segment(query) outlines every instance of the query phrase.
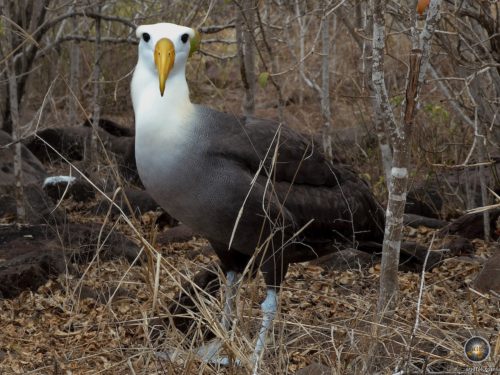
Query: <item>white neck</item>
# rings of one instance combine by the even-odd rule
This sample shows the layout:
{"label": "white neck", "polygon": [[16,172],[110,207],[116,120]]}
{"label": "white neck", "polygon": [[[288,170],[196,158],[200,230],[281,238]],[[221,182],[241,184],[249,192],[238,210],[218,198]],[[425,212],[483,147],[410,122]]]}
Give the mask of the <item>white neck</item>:
{"label": "white neck", "polygon": [[155,119],[160,120],[165,125],[166,120],[171,119],[176,119],[180,120],[192,107],[189,97],[189,90],[185,76],[185,65],[181,64],[178,68],[174,68],[171,72],[166,82],[163,98],[160,93],[158,77],[156,73],[142,64],[138,64],[135,69],[131,85],[132,98],[136,121],[136,127],[138,128],[154,122]]}
{"label": "white neck", "polygon": [[189,98],[189,91],[184,72],[185,65],[181,64],[171,71],[165,86],[164,96],[160,96],[159,81],[155,70],[138,63],[132,81],[132,97],[135,114],[136,138],[135,137],[136,160],[140,169],[140,174],[146,187],[155,185],[149,181],[154,181],[159,170],[163,168],[173,169],[169,166],[175,166],[186,151],[187,147],[180,147],[189,140],[197,121],[192,121],[194,114],[194,107]]}

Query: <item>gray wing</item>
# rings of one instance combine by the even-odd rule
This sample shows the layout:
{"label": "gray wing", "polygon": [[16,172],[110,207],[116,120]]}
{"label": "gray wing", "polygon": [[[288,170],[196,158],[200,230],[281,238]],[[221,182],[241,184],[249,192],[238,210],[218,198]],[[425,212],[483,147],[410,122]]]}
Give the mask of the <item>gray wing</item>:
{"label": "gray wing", "polygon": [[217,135],[212,134],[211,154],[229,158],[253,172],[258,170],[263,160],[268,167],[277,145],[278,155],[274,178],[276,182],[284,181],[299,184],[323,186],[334,186],[348,179],[361,181],[352,170],[341,164],[327,163],[318,145],[313,139],[292,130],[285,126],[280,126],[276,121],[261,119],[253,117],[238,117],[199,106],[198,108],[199,114],[211,127],[210,131]]}
{"label": "gray wing", "polygon": [[[209,125],[208,131],[213,132],[209,151],[212,156],[223,158],[229,163],[237,163],[243,172],[253,176],[261,169],[256,182],[264,187],[269,177],[272,182],[269,194],[273,196],[273,202],[280,202],[292,216],[295,226],[299,227],[314,219],[304,233],[312,241],[327,241],[333,238],[344,238],[351,239],[354,233],[357,241],[381,241],[383,236],[384,212],[376,201],[367,184],[350,169],[342,164],[327,162],[318,145],[313,140],[285,126],[280,127],[277,122],[250,117],[238,117],[199,106],[200,113],[205,119],[204,123]],[[272,169],[272,158],[277,147],[277,162]]]}

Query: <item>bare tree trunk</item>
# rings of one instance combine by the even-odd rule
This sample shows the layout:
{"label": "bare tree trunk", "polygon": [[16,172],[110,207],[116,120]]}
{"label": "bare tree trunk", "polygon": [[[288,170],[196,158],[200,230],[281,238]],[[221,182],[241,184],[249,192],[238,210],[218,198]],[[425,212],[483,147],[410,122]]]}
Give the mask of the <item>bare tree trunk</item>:
{"label": "bare tree trunk", "polygon": [[[15,183],[15,197],[16,203],[17,225],[25,223],[26,219],[24,200],[23,184],[21,144],[19,137],[20,133],[20,128],[18,100],[18,85],[14,62],[12,56],[6,63],[8,81],[9,107],[14,152],[13,159],[13,164]],[[13,32],[10,26],[7,32],[8,45],[13,46]],[[6,19],[11,19],[8,5],[4,10]]]}
{"label": "bare tree trunk", "polygon": [[364,12],[363,9],[363,5],[365,5],[365,9],[367,6],[366,1],[357,1],[355,5],[355,17],[356,15],[355,24],[356,28],[361,29],[365,27],[366,27],[365,21],[366,19],[366,8]]}
{"label": "bare tree trunk", "polygon": [[[37,45],[41,40],[47,30],[40,27],[44,24],[47,11],[50,7],[50,0],[44,0],[29,2],[23,5],[18,1],[8,1],[4,0],[0,9],[10,16],[6,18],[11,20],[26,31],[31,36],[32,40],[28,43],[24,43],[24,36],[19,34],[13,35],[10,43],[7,47],[10,52],[21,48],[13,59],[13,70],[16,76],[17,92],[17,107],[19,108],[26,86],[29,73],[32,69],[38,48]],[[12,120],[10,110],[10,95],[8,95],[9,89],[6,88],[3,108],[2,119],[2,129],[8,133],[12,133]],[[11,9],[15,14],[10,14]],[[7,13],[7,9],[12,6]],[[23,43],[22,47],[19,46]]]}
{"label": "bare tree trunk", "polygon": [[[481,193],[482,205],[484,208],[490,204],[489,197],[487,189],[486,172],[486,166],[480,166],[479,173]],[[490,213],[487,209],[483,213],[484,240],[489,242],[491,238]],[[481,141],[478,145],[479,161],[483,161],[486,160],[485,155],[485,151],[486,147],[485,142],[486,139],[485,136],[480,134],[478,137],[482,137]]]}
{"label": "bare tree trunk", "polygon": [[256,81],[255,72],[255,45],[254,41],[255,17],[255,9],[256,5],[254,1],[243,1],[241,8],[238,8],[236,26],[236,36],[238,48],[238,54],[240,62],[240,71],[243,84],[245,90],[245,94],[243,106],[243,111],[245,115],[253,115],[255,111],[255,85]]}
{"label": "bare tree trunk", "polygon": [[[364,96],[367,87],[382,99],[385,87],[380,84],[381,81],[385,81],[383,69],[377,68],[384,65],[384,49],[385,45],[383,37],[370,43],[367,42],[368,38],[363,38],[359,36],[355,29],[356,28],[364,30],[365,35],[373,34],[373,24],[372,17],[367,16],[370,8],[367,1],[360,1],[355,4],[356,23],[354,27],[349,20],[349,17],[342,13],[342,8],[339,9],[341,20],[358,46],[361,52],[358,68],[360,79],[361,92]],[[379,110],[379,98],[372,101],[374,117],[373,117],[379,148],[387,189],[389,188],[392,158],[392,150],[389,142],[388,129],[390,116],[382,116]],[[377,87],[375,87],[373,72],[373,67],[376,68]],[[365,77],[369,77],[368,81]],[[384,20],[380,20],[385,23]]]}
{"label": "bare tree trunk", "polygon": [[14,144],[14,155],[13,162],[15,182],[15,196],[16,202],[17,224],[22,224],[26,222],[26,218],[24,202],[23,182],[22,163],[22,153],[20,138],[20,126],[18,106],[17,95],[17,81],[13,66],[8,63],[9,88],[10,102],[10,107],[12,126],[12,137]]}
{"label": "bare tree trunk", "polygon": [[[385,0],[373,0],[373,54],[372,79],[379,118],[389,126],[393,150],[385,231],[383,245],[379,295],[377,305],[377,321],[388,325],[397,308],[399,287],[398,271],[403,224],[403,218],[408,184],[411,137],[420,88],[428,65],[430,50],[429,44],[439,17],[439,10],[440,0],[432,0],[423,31],[419,36],[416,30],[416,16],[412,15],[410,24],[412,47],[409,59],[409,71],[406,86],[403,123],[397,123],[387,95],[384,74],[385,4]],[[378,356],[381,346],[377,340],[370,345],[367,369],[370,374],[375,372]],[[379,336],[379,332],[384,332],[383,326],[375,324],[373,328],[373,336]]]}
{"label": "bare tree trunk", "polygon": [[[80,43],[77,41],[71,44],[70,51],[70,75],[69,79],[70,93],[68,99],[69,117],[69,121],[70,125],[76,125],[78,118],[78,103],[77,103],[79,95],[80,63]],[[76,17],[71,20],[73,30],[77,30],[78,22]]]}
{"label": "bare tree trunk", "polygon": [[[474,136],[476,139],[476,148],[478,160],[476,161],[479,163],[487,161],[486,156],[486,136],[483,132],[483,126],[479,123],[478,114],[478,106],[474,101],[475,111],[475,117],[474,122],[475,132]],[[487,187],[485,166],[479,166],[479,175],[481,194],[482,206],[485,207],[489,205],[489,203]],[[491,237],[490,228],[490,214],[488,210],[484,210],[483,213],[483,218],[484,240],[489,241]]]}
{"label": "bare tree trunk", "polygon": [[331,160],[333,156],[332,151],[331,128],[331,115],[330,92],[330,79],[329,75],[330,51],[329,21],[325,9],[325,13],[322,20],[321,27],[322,53],[322,64],[321,73],[322,77],[321,100],[321,111],[324,122],[322,132],[323,151],[328,160]]}
{"label": "bare tree trunk", "polygon": [[439,11],[441,0],[434,0],[429,6],[425,25],[418,37],[418,48],[420,48],[422,52],[422,58],[419,76],[418,79],[418,87],[417,96],[423,84],[426,73],[430,66],[430,62],[431,40],[435,32],[438,23],[440,18]]}
{"label": "bare tree trunk", "polygon": [[298,80],[299,86],[299,104],[302,105],[304,97],[304,91],[302,83],[302,79],[305,75],[304,66],[305,46],[306,24],[304,17],[300,8],[300,4],[299,0],[295,0],[295,14],[299,28],[299,61],[298,70],[299,76]]}
{"label": "bare tree trunk", "polygon": [[337,12],[334,12],[332,16],[332,33],[331,42],[332,46],[331,61],[331,68],[330,70],[333,74],[333,79],[332,83],[333,87],[336,87],[336,81],[338,56],[337,55],[338,28],[338,17]]}
{"label": "bare tree trunk", "polygon": [[415,109],[417,101],[418,81],[422,56],[421,50],[412,50],[410,54],[410,67],[406,93],[406,102],[403,126],[399,126],[393,137],[393,155],[388,203],[386,214],[386,227],[383,245],[379,296],[377,310],[382,322],[392,316],[396,308],[399,287],[398,278],[398,272],[400,249],[402,237],[403,217],[407,193],[411,132],[414,123]]}
{"label": "bare tree trunk", "polygon": [[[467,86],[468,92],[474,108],[474,135],[476,148],[477,162],[479,163],[489,161],[487,149],[487,135],[483,123],[484,119],[488,119],[492,118],[492,127],[496,119],[496,113],[489,108],[488,101],[482,91],[481,78],[485,79],[478,74]],[[486,166],[478,166],[479,181],[481,193],[481,205],[486,208],[490,203],[489,198],[486,174]],[[490,227],[490,212],[486,209],[483,213],[484,240],[488,242],[491,238]]]}
{"label": "bare tree trunk", "polygon": [[[267,38],[267,31],[263,24],[262,19],[260,15],[259,9],[256,5],[255,10],[257,25],[260,31],[261,38],[263,47],[262,49],[267,53],[268,57],[271,61],[270,66],[268,64],[265,59],[263,54],[260,49],[256,49],[265,72],[269,73],[278,71],[277,58],[275,57],[280,55],[273,55],[273,51],[271,47]],[[268,78],[275,89],[277,94],[278,117],[280,123],[284,123],[284,108],[285,102],[283,96],[282,89],[278,77],[275,77],[271,74],[269,74]],[[252,35],[255,45],[257,44],[254,33]]]}
{"label": "bare tree trunk", "polygon": [[[369,51],[371,52],[370,46],[368,42],[365,38],[360,38],[361,46],[361,56],[359,60],[359,69],[361,81],[361,92],[364,93],[366,89],[366,79],[367,55],[371,54],[367,52]],[[368,17],[367,13],[369,8],[367,3],[359,2],[356,6],[356,27],[364,30],[365,34],[370,34],[369,26],[367,21]],[[369,25],[372,26],[372,23]]]}
{"label": "bare tree trunk", "polygon": [[[90,148],[87,155],[89,163],[91,164],[97,160],[97,146],[98,130],[101,112],[100,101],[100,94],[101,84],[100,85],[101,74],[101,19],[97,18],[95,22],[96,29],[95,46],[95,56],[93,74],[94,89],[93,96],[93,116],[91,137]],[[98,12],[100,13],[102,7],[98,7]]]}
{"label": "bare tree trunk", "polygon": [[[382,100],[381,110],[385,117],[391,117],[392,122],[390,127],[393,147],[393,155],[389,189],[388,203],[386,213],[386,225],[383,245],[379,296],[377,306],[380,321],[387,321],[394,313],[397,306],[399,286],[398,271],[403,224],[403,217],[407,192],[411,136],[413,126],[418,95],[426,69],[420,70],[422,62],[428,65],[430,49],[429,43],[434,30],[429,31],[430,22],[428,22],[421,34],[420,45],[421,49],[413,48],[410,54],[409,70],[406,88],[405,106],[403,124],[401,125],[396,122],[389,102],[386,98],[387,93],[384,81],[377,84],[382,90],[381,96]],[[381,37],[380,32],[385,38],[385,32],[380,25],[384,22],[385,5],[376,0],[374,8],[374,42],[374,56],[376,48],[382,54],[380,42]],[[412,44],[415,48],[418,44],[419,39],[415,37],[415,15],[413,15],[413,21],[411,26]],[[422,58],[422,50],[427,54]],[[382,71],[384,65],[376,70]]]}
{"label": "bare tree trunk", "polygon": [[[392,150],[389,143],[388,130],[396,128],[396,122],[389,101],[387,90],[385,84],[384,61],[385,39],[385,18],[384,20],[385,5],[379,1],[375,1],[373,8],[373,18],[372,27],[373,41],[371,49],[372,61],[371,69],[372,83],[369,84],[375,93],[375,100],[373,103],[375,124],[382,164],[387,187],[389,191],[391,180],[391,171],[393,155]],[[369,54],[370,46],[365,46],[366,42],[363,39],[363,54]],[[366,16],[367,6],[365,8],[365,18]],[[366,20],[364,23],[366,28]]]}
{"label": "bare tree trunk", "polygon": [[411,136],[419,93],[430,60],[430,42],[439,18],[439,9],[441,0],[432,0],[427,15],[426,23],[420,35],[417,34],[415,15],[411,17],[413,21],[411,25],[411,36],[413,48],[410,54],[409,73],[406,88],[403,125],[397,123],[388,99],[383,72],[383,52],[385,33],[385,3],[381,0],[374,0],[373,15],[373,66],[372,77],[377,104],[381,118],[389,125],[393,147],[393,155],[389,193],[388,205],[386,213],[386,226],[383,247],[380,287],[380,291],[377,309],[381,321],[385,321],[392,316],[397,305],[398,287],[398,268],[403,222],[403,216],[407,190]]}
{"label": "bare tree trunk", "polygon": [[[385,178],[386,186],[388,190],[390,186],[392,161],[393,157],[392,151],[386,131],[384,123],[378,110],[374,110],[374,116],[375,128],[377,136],[382,166]],[[374,105],[375,108],[375,102]]]}

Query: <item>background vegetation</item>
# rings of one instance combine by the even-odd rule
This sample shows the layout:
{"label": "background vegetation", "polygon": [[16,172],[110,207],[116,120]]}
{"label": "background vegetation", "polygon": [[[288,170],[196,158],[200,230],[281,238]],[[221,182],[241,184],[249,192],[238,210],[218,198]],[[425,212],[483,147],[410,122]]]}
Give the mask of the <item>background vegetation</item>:
{"label": "background vegetation", "polygon": [[[0,128],[25,143],[42,129],[76,127],[88,120],[96,129],[100,119],[109,119],[132,130],[134,125],[129,86],[136,60],[135,26],[164,21],[187,25],[202,31],[202,49],[189,60],[187,75],[193,101],[227,112],[279,119],[293,128],[320,139],[326,153],[353,166],[369,182],[382,204],[388,201],[390,162],[394,145],[393,130],[377,102],[372,77],[374,67],[373,14],[377,4],[384,4],[385,35],[383,72],[390,110],[397,125],[405,122],[409,65],[415,37],[426,26],[427,2],[408,1],[328,0],[196,1],[0,0]],[[11,373],[111,373],[239,373],[237,367],[220,370],[201,364],[185,349],[199,342],[199,331],[185,336],[172,329],[163,342],[165,352],[180,347],[184,352],[175,362],[158,359],[147,337],[146,318],[165,314],[180,285],[189,277],[215,263],[212,255],[199,251],[206,243],[200,239],[181,244],[160,246],[164,262],[157,269],[161,283],[155,282],[155,265],[130,266],[124,261],[94,261],[79,270],[78,277],[67,273],[43,285],[37,293],[23,292],[17,299],[1,301],[0,372]],[[474,208],[495,205],[494,191],[500,186],[497,170],[500,153],[500,18],[498,2],[483,0],[441,1],[440,18],[430,45],[427,73],[422,79],[408,141],[409,195],[431,206],[437,219],[451,220]],[[374,325],[380,267],[327,271],[313,265],[296,265],[285,284],[273,351],[262,368],[269,373],[293,373],[315,361],[327,365],[332,373],[364,373],[370,364],[369,346]],[[383,369],[421,371],[456,371],[469,365],[462,355],[463,339],[477,331],[498,345],[490,366],[498,366],[499,330],[498,299],[471,292],[468,287],[480,263],[449,260],[427,275],[425,287],[417,274],[401,274],[399,307],[391,320],[392,329],[379,340],[384,343]],[[116,177],[116,163],[109,159],[95,131],[86,146],[82,163],[54,163],[47,167],[50,172],[64,174],[77,167],[99,188],[111,179],[115,187],[131,183]],[[248,353],[257,322],[249,318],[256,315],[260,292],[258,282],[241,291],[241,326],[228,341],[234,353]],[[486,242],[474,240],[474,253],[481,259],[498,252],[499,225],[485,210],[482,237]],[[154,242],[154,214],[148,213],[133,221],[137,234],[119,216],[112,227],[136,239],[138,232]],[[74,221],[108,223],[110,218],[85,211],[85,207],[63,202],[62,207]],[[214,322],[220,312],[220,301],[207,296],[196,318],[200,327]],[[443,248],[443,241],[434,239],[434,230],[404,228],[405,236],[433,249]],[[108,297],[103,300],[78,298],[83,285]],[[195,249],[196,256],[186,260],[185,252]],[[114,298],[116,290],[126,290],[120,298]]]}

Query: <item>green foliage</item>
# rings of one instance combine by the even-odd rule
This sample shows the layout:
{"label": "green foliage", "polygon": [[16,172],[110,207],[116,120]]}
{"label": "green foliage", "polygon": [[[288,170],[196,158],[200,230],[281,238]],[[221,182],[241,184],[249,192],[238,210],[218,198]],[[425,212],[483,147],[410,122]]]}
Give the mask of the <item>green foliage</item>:
{"label": "green foliage", "polygon": [[448,111],[443,107],[441,105],[433,104],[426,104],[424,107],[424,111],[429,114],[434,121],[445,122],[449,120],[450,115]]}
{"label": "green foliage", "polygon": [[113,11],[113,13],[117,16],[125,18],[129,18],[132,19],[135,14],[139,11],[139,7],[137,3],[129,1],[124,1],[117,3]]}
{"label": "green foliage", "polygon": [[390,100],[391,105],[395,107],[399,106],[403,103],[404,99],[404,96],[402,95],[399,95],[392,97]]}
{"label": "green foliage", "polygon": [[189,57],[191,57],[193,53],[194,53],[200,49],[201,41],[201,36],[200,32],[196,31],[195,30],[195,35],[190,41],[190,48]]}
{"label": "green foliage", "polygon": [[369,182],[375,195],[381,203],[386,204],[388,196],[388,192],[385,177],[383,172],[381,168],[377,173],[374,169],[371,173],[372,178]]}
{"label": "green foliage", "polygon": [[269,76],[269,72],[261,72],[258,78],[258,82],[261,87],[264,88],[266,87],[268,82]]}

